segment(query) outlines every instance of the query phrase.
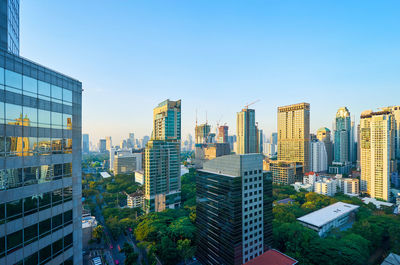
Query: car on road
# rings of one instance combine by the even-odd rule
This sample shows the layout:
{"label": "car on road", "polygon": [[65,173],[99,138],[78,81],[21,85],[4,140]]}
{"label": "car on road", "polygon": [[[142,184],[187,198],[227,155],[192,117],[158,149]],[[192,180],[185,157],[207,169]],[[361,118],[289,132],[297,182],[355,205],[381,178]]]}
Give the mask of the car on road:
{"label": "car on road", "polygon": [[109,247],[111,248],[109,249],[113,249],[113,245],[111,243]]}
{"label": "car on road", "polygon": [[119,260],[115,260],[115,264],[118,265],[119,265]]}
{"label": "car on road", "polygon": [[121,252],[121,249],[119,245],[117,245],[118,251]]}

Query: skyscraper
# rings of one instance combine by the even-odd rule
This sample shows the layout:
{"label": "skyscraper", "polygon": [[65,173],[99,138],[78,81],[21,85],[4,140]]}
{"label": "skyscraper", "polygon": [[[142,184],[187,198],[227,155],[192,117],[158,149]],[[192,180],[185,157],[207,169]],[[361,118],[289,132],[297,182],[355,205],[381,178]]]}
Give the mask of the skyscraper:
{"label": "skyscraper", "polygon": [[361,190],[367,193],[373,198],[382,199],[388,201],[390,198],[390,186],[391,160],[394,159],[395,150],[394,143],[394,136],[395,120],[391,108],[384,108],[378,112],[366,111],[362,112],[360,122],[360,137],[361,143],[360,147],[361,171]]}
{"label": "skyscraper", "polygon": [[128,147],[131,148],[135,148],[135,138],[134,133],[129,133],[128,143]]}
{"label": "skyscraper", "polygon": [[324,143],[327,155],[327,164],[328,166],[332,164],[333,158],[333,145],[331,139],[331,132],[328,128],[324,127],[321,128],[317,130],[317,139],[322,142]]}
{"label": "skyscraper", "polygon": [[309,159],[310,137],[310,103],[300,103],[281,107],[278,107],[278,160],[293,162],[303,166],[303,173],[308,172],[309,170]]}
{"label": "skyscraper", "polygon": [[82,83],[76,80],[18,56],[19,42],[19,1],[1,0],[0,5],[0,111],[0,250],[0,264],[82,264],[81,162],[82,157],[81,109]]}
{"label": "skyscraper", "polygon": [[217,139],[217,143],[228,143],[228,126],[224,125],[223,126],[219,126],[218,129]]}
{"label": "skyscraper", "polygon": [[278,134],[275,132],[274,131],[271,135],[271,140],[270,138],[271,144],[276,145],[277,145],[278,141]]}
{"label": "skyscraper", "polygon": [[196,123],[195,132],[195,144],[202,144],[207,143],[208,139],[208,135],[210,134],[210,124],[209,126],[206,122],[205,124],[197,125]]}
{"label": "skyscraper", "polygon": [[156,107],[153,112],[154,125],[153,130],[153,138],[147,144],[145,151],[145,197],[144,210],[147,212],[162,211],[168,208],[176,208],[180,206],[180,152],[181,130],[181,100],[175,101],[165,100]]}
{"label": "skyscraper", "polygon": [[7,51],[15,55],[19,56],[19,0],[0,0],[0,49]]}
{"label": "skyscraper", "polygon": [[89,135],[87,134],[83,134],[82,137],[82,146],[83,150],[82,148],[83,153],[84,153],[88,154],[89,152]]}
{"label": "skyscraper", "polygon": [[204,163],[204,168],[199,171],[199,175],[196,180],[197,210],[196,224],[198,233],[197,257],[202,264],[217,265],[221,264],[230,265],[243,264],[255,258],[271,247],[272,239],[272,187],[270,174],[262,172],[263,158],[261,154],[246,154],[244,155],[230,155],[218,157]]}
{"label": "skyscraper", "polygon": [[112,138],[111,136],[107,136],[106,139],[106,150],[109,151],[110,151],[113,146],[112,143]]}
{"label": "skyscraper", "polygon": [[327,171],[328,167],[327,153],[326,151],[325,144],[321,141],[317,139],[315,139],[311,141],[311,148],[310,152],[311,156],[310,163],[310,170],[314,172],[323,172]]}
{"label": "skyscraper", "polygon": [[352,158],[354,151],[354,136],[350,114],[349,110],[345,107],[341,107],[337,111],[334,124],[335,129],[334,132],[334,159],[332,164],[329,168],[329,172],[335,174],[347,174],[351,168]]}
{"label": "skyscraper", "polygon": [[107,144],[106,139],[99,139],[98,148],[100,153],[103,153],[107,151]]}
{"label": "skyscraper", "polygon": [[258,144],[257,135],[257,129],[255,119],[255,110],[253,109],[244,108],[242,111],[237,113],[237,154],[242,154],[257,153],[258,151],[257,142]]}

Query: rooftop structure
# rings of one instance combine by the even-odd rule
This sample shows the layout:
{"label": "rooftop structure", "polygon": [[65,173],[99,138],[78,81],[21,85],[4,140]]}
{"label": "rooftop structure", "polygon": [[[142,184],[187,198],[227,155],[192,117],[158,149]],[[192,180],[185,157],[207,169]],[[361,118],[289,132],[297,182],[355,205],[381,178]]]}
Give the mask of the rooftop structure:
{"label": "rooftop structure", "polygon": [[382,265],[400,265],[400,256],[396,254],[392,253],[390,253],[381,264]]}
{"label": "rooftop structure", "polygon": [[322,236],[332,228],[337,227],[341,227],[348,223],[352,221],[351,215],[359,208],[359,206],[341,202],[336,203],[331,205],[323,208],[301,217],[296,219],[299,221],[305,226],[317,231],[320,236]]}
{"label": "rooftop structure", "polygon": [[244,264],[247,265],[293,265],[298,263],[298,261],[274,249],[270,249],[261,255],[246,263]]}
{"label": "rooftop structure", "polygon": [[100,174],[102,178],[105,178],[103,179],[108,178],[112,176],[107,172],[101,172]]}
{"label": "rooftop structure", "polygon": [[377,200],[374,198],[364,197],[366,198],[362,198],[362,201],[366,204],[373,203],[379,210],[381,207],[382,206],[389,207],[393,206],[393,203],[390,203]]}

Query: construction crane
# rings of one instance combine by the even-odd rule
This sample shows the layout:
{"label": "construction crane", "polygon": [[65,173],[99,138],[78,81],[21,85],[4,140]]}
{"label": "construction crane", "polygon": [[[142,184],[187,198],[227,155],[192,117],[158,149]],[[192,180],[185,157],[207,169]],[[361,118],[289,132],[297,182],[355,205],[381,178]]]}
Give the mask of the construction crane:
{"label": "construction crane", "polygon": [[260,99],[257,100],[252,102],[244,106],[245,109],[248,109],[248,107],[260,101]]}

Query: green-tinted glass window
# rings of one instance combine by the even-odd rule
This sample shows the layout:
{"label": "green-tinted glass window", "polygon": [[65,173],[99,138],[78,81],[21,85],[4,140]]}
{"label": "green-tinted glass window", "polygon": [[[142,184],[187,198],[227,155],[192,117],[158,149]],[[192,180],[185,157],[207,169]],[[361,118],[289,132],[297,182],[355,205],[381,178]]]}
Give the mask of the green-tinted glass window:
{"label": "green-tinted glass window", "polygon": [[22,89],[22,75],[12,71],[6,70],[5,71],[5,84],[8,86],[15,88]]}

